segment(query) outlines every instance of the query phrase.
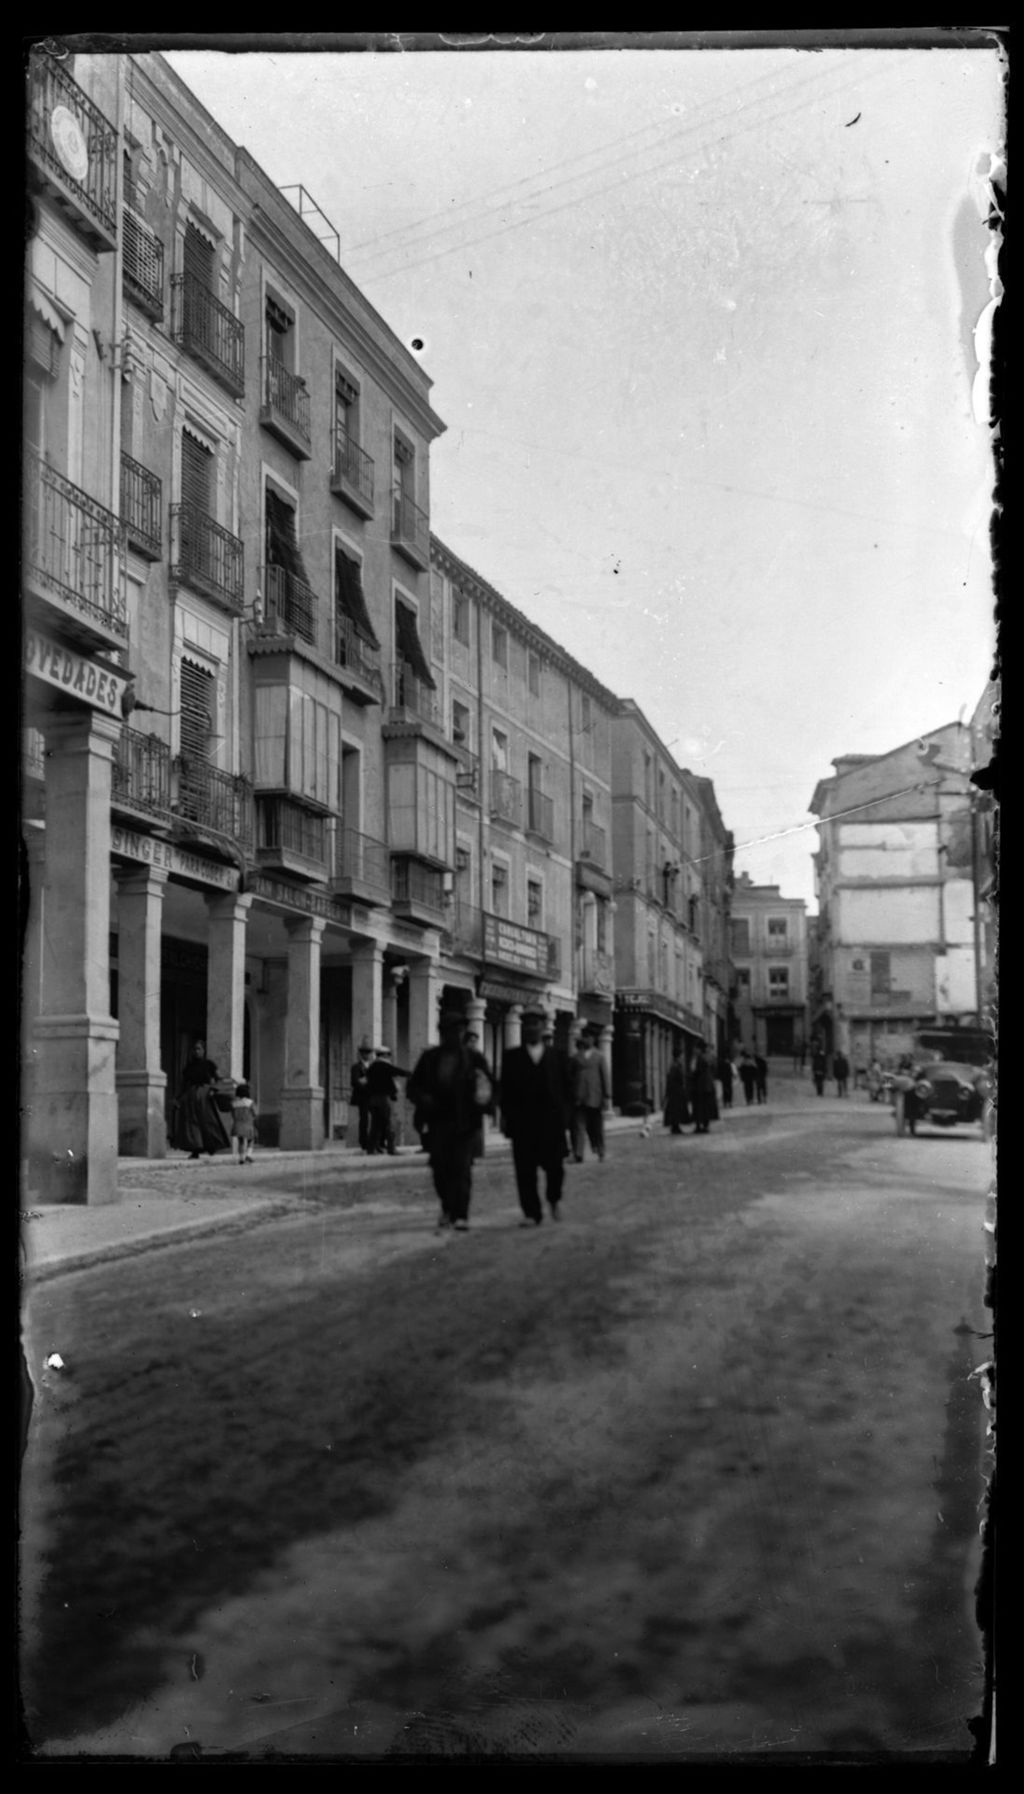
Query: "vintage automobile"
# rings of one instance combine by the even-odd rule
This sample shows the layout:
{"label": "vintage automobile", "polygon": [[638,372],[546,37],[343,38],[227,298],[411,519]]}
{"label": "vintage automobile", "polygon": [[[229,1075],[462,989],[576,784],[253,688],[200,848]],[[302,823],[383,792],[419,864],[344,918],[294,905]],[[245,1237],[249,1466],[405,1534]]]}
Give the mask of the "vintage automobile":
{"label": "vintage automobile", "polygon": [[986,1069],[968,1063],[942,1060],[917,1064],[913,1073],[899,1073],[893,1079],[893,1103],[897,1134],[914,1133],[921,1122],[944,1128],[963,1124],[980,1126],[986,1138],[990,1132],[991,1110],[991,1085]]}

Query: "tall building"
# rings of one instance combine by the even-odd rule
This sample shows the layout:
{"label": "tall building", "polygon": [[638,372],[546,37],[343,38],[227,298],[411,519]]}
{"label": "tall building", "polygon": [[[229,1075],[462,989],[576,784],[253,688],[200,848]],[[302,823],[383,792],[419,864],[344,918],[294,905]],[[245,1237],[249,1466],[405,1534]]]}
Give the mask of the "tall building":
{"label": "tall building", "polygon": [[736,991],[735,1014],[738,1043],[748,1050],[768,1056],[790,1056],[807,1044],[807,925],[805,900],[783,897],[779,885],[754,883],[744,872],[737,878],[732,895],[731,939]]}
{"label": "tall building", "polygon": [[676,1044],[684,1044],[688,1061],[705,1039],[702,911],[704,899],[702,820],[694,780],[680,769],[634,700],[620,699],[612,728],[613,861],[616,905],[615,928],[616,1008],[613,1095],[624,1113],[644,1113],[661,1105],[666,1075]]}
{"label": "tall building", "polygon": [[954,722],[881,755],[845,755],[833,761],[834,775],[818,783],[809,807],[819,818],[815,863],[819,910],[818,947],[822,980],[811,1024],[829,1051],[841,1047],[855,1060],[876,1055],[891,1059],[911,1049],[914,1031],[928,1026],[979,1023],[979,991],[985,985],[985,942],[977,792],[968,779],[973,763],[971,728]]}
{"label": "tall building", "polygon": [[611,856],[611,721],[618,701],[594,677],[435,536],[432,546],[437,688],[446,730],[459,758],[456,785],[455,867],[450,914],[442,940],[442,970],[449,1002],[466,992],[464,1005],[480,1026],[484,1051],[497,1071],[505,1046],[518,1044],[522,1005],[542,998],[551,1011],[559,1043],[568,1045],[579,1020],[599,1024],[610,1059],[614,987]]}
{"label": "tall building", "polygon": [[705,1040],[717,1058],[728,1053],[736,1036],[733,993],[734,983],[731,938],[731,904],[735,887],[733,834],[724,826],[712,780],[684,772],[684,781],[692,788],[699,821],[701,889],[701,925]]}

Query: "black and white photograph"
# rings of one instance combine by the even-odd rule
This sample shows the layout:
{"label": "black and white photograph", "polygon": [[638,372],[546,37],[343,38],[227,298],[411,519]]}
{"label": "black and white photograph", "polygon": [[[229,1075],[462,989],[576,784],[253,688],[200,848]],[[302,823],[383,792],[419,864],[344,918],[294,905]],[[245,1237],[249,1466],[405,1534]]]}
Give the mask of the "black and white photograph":
{"label": "black and white photograph", "polygon": [[995,1767],[995,1437],[1006,31],[1004,26],[638,33],[77,34],[23,38],[25,157],[18,864],[20,1430],[16,1679],[20,1762]]}

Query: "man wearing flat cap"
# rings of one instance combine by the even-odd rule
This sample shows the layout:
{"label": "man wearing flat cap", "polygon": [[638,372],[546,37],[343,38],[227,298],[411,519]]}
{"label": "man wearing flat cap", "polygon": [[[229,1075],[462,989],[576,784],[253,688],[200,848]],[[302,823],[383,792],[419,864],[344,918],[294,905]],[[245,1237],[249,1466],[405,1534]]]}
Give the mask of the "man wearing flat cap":
{"label": "man wearing flat cap", "polygon": [[505,1053],[502,1069],[500,1099],[503,1131],[511,1140],[518,1194],[523,1215],[522,1227],[538,1227],[544,1220],[537,1175],[542,1169],[545,1176],[545,1192],[551,1218],[557,1221],[562,1190],[566,1135],[571,1123],[572,1093],[567,1056],[544,1036],[547,1014],[541,1004],[527,1004],[522,1011],[522,1045]]}
{"label": "man wearing flat cap", "polygon": [[440,1045],[426,1050],[416,1064],[406,1093],[414,1106],[414,1122],[426,1144],[436,1192],[441,1206],[438,1230],[468,1231],[474,1147],[484,1114],[493,1110],[493,1091],[484,1055],[464,1043],[466,1018],[460,1011],[450,1008],[443,1010],[439,1021]]}

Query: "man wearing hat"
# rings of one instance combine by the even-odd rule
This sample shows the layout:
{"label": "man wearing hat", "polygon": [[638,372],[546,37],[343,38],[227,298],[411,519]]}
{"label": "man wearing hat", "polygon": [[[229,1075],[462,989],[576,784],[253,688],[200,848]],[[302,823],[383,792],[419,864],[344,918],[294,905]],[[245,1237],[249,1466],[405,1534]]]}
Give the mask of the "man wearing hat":
{"label": "man wearing hat", "polygon": [[369,1143],[367,1151],[371,1154],[396,1154],[396,1147],[393,1105],[399,1094],[395,1076],[403,1075],[391,1062],[390,1048],[385,1044],[377,1048],[367,1073],[367,1103],[369,1115]]}
{"label": "man wearing hat", "polygon": [[414,1120],[428,1151],[435,1188],[441,1207],[438,1230],[468,1231],[474,1146],[483,1115],[493,1109],[493,1092],[485,1058],[464,1043],[465,1016],[451,1007],[443,1011],[439,1020],[440,1044],[424,1051],[414,1069],[408,1088],[408,1098],[414,1105]]}
{"label": "man wearing hat", "polygon": [[352,1073],[351,1101],[357,1110],[358,1120],[358,1144],[364,1153],[370,1151],[370,1115],[368,1099],[368,1072],[373,1059],[373,1049],[368,1039],[364,1037],[358,1049],[358,1054]]}
{"label": "man wearing hat", "polygon": [[605,1158],[604,1111],[610,1096],[605,1060],[599,1049],[600,1029],[592,1024],[579,1038],[571,1064],[573,1096],[573,1155],[576,1162],[583,1162],[584,1142],[588,1139],[595,1154],[601,1160]]}
{"label": "man wearing hat", "polygon": [[567,1056],[544,1038],[547,1013],[540,1004],[528,1003],[522,1011],[522,1045],[505,1053],[499,1094],[503,1131],[511,1140],[518,1194],[523,1214],[522,1227],[538,1227],[544,1219],[538,1185],[538,1170],[544,1170],[548,1205],[552,1220],[557,1220],[562,1188],[566,1135],[571,1123],[572,1093]]}

